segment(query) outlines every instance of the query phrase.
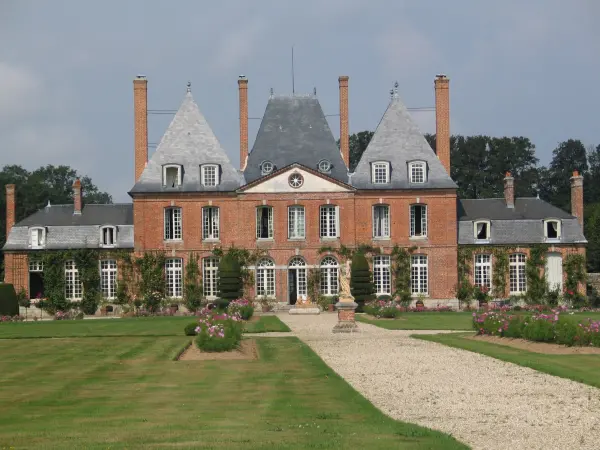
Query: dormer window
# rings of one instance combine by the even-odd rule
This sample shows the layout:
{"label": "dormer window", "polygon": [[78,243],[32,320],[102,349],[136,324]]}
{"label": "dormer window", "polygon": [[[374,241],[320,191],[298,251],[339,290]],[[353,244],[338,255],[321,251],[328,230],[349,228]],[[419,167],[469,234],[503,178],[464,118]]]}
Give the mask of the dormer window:
{"label": "dormer window", "polygon": [[112,226],[105,226],[100,228],[100,247],[114,247],[116,244],[116,227]]}
{"label": "dormer window", "polygon": [[372,180],[373,184],[385,184],[389,183],[390,177],[390,166],[389,162],[373,162],[372,165]]}
{"label": "dormer window", "polygon": [[30,229],[30,240],[32,248],[41,248],[45,247],[46,235],[46,229],[43,227],[36,227]]}
{"label": "dormer window", "polygon": [[544,233],[546,240],[559,240],[561,237],[561,221],[554,219],[544,220]]}
{"label": "dormer window", "polygon": [[261,171],[261,175],[265,176],[273,172],[274,166],[272,162],[270,161],[266,161],[262,162],[260,167]]}
{"label": "dormer window", "polygon": [[489,221],[478,221],[474,223],[474,237],[475,241],[489,241],[491,233],[490,234],[491,229],[491,225]]}
{"label": "dormer window", "polygon": [[219,166],[214,164],[207,164],[201,166],[201,185],[209,187],[217,186],[219,183]]}
{"label": "dormer window", "polygon": [[319,172],[324,173],[330,173],[331,171],[331,165],[330,161],[324,159],[320,161],[319,160],[318,167]]}
{"label": "dormer window", "polygon": [[182,166],[173,164],[163,166],[163,185],[168,188],[176,188],[182,186]]}
{"label": "dormer window", "polygon": [[417,161],[409,163],[408,169],[409,167],[409,179],[410,183],[425,183],[427,180],[426,167],[426,163],[422,161]]}

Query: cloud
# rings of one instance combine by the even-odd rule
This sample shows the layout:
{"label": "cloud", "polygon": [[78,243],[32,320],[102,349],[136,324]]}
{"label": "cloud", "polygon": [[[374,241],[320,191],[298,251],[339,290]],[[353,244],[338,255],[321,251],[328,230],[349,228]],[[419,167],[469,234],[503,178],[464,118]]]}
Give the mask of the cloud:
{"label": "cloud", "polygon": [[40,78],[30,71],[24,68],[0,62],[0,119],[5,120],[13,120],[38,108],[37,99],[42,86],[42,82]]}
{"label": "cloud", "polygon": [[216,58],[211,68],[216,72],[228,72],[251,59],[259,41],[267,29],[266,24],[263,19],[259,17],[255,18],[237,27],[232,31],[224,34],[223,39],[217,43],[215,51]]}

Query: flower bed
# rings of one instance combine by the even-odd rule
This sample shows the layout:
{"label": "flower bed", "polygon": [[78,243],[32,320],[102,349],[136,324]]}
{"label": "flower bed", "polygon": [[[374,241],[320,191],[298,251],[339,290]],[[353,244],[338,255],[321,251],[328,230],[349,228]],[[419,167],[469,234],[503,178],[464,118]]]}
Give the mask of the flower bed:
{"label": "flower bed", "polygon": [[[193,332],[197,335],[196,340],[197,347],[207,352],[217,352],[230,351],[238,347],[242,336],[242,325],[240,315],[236,313],[232,314],[217,312],[206,308],[200,311],[199,316],[198,323]],[[191,334],[191,326],[189,325],[184,329],[187,335]]]}
{"label": "flower bed", "polygon": [[571,346],[595,346],[600,347],[600,322],[589,319],[578,321],[574,318],[563,315],[565,308],[556,308],[551,310],[549,314],[545,313],[523,314],[511,314],[507,312],[495,312],[473,313],[473,326],[478,335],[485,335],[514,338],[520,338],[537,342],[545,342]]}
{"label": "flower bed", "polygon": [[21,322],[25,320],[25,317],[24,317],[20,315],[16,315],[14,316],[0,316],[0,323],[15,322]]}
{"label": "flower bed", "polygon": [[366,304],[364,310],[366,313],[378,318],[397,318],[402,312],[451,312],[455,311],[451,307],[439,305],[432,308],[428,308],[423,306],[409,307],[404,307],[400,304],[392,300],[376,300]]}
{"label": "flower bed", "polygon": [[238,314],[242,320],[248,320],[252,317],[254,312],[254,308],[251,302],[243,298],[241,299],[234,300],[229,303],[227,310],[228,314],[233,315]]}

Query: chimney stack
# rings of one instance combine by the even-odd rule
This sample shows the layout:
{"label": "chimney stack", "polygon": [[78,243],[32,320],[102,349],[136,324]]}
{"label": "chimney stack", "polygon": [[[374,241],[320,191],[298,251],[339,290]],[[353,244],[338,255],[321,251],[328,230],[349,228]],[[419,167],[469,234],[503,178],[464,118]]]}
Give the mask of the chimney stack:
{"label": "chimney stack", "polygon": [[441,74],[436,76],[435,83],[435,100],[436,122],[436,154],[449,175],[451,174],[450,153],[450,122],[449,91],[449,80],[445,75]]}
{"label": "chimney stack", "polygon": [[512,177],[510,172],[506,172],[504,180],[504,193],[506,205],[507,208],[514,208],[514,203],[515,199],[514,194],[514,177]]}
{"label": "chimney stack", "polygon": [[244,170],[246,167],[248,155],[248,81],[244,75],[240,75],[238,80],[239,100],[240,140],[240,170]]}
{"label": "chimney stack", "polygon": [[583,228],[584,213],[583,196],[583,175],[582,177],[576,169],[570,179],[571,183],[571,214],[577,218],[579,223]]}
{"label": "chimney stack", "polygon": [[74,206],[74,215],[80,215],[82,210],[82,192],[81,183],[79,179],[78,177],[73,184]]}
{"label": "chimney stack", "polygon": [[133,80],[134,90],[134,140],[135,154],[134,158],[135,172],[135,182],[137,182],[145,168],[148,160],[148,128],[147,105],[147,78],[143,75],[139,75]]}
{"label": "chimney stack", "polygon": [[7,241],[11,230],[15,223],[15,212],[16,208],[15,197],[15,184],[8,184],[5,186],[6,192],[6,235]]}
{"label": "chimney stack", "polygon": [[340,76],[338,80],[339,82],[340,119],[340,149],[342,157],[348,169],[350,169],[349,152],[349,123],[348,100],[348,86],[349,76]]}

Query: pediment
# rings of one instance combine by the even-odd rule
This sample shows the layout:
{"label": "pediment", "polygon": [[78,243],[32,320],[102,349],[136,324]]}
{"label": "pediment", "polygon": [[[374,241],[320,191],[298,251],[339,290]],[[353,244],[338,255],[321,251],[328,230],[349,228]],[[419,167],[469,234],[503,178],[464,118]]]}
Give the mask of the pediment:
{"label": "pediment", "polygon": [[298,165],[279,171],[262,179],[257,180],[249,185],[240,189],[244,192],[249,193],[304,193],[327,192],[348,192],[353,191],[352,187],[319,173],[308,170]]}

